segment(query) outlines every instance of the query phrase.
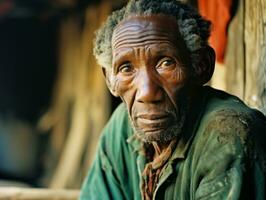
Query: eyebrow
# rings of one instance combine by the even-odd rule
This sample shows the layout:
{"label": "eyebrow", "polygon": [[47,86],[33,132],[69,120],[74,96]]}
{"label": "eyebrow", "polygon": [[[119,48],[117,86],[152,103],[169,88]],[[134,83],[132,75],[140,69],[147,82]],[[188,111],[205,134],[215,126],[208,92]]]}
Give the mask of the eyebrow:
{"label": "eyebrow", "polygon": [[163,54],[170,51],[169,48],[157,48],[159,49],[154,49],[156,50],[152,51],[159,55],[162,54]]}
{"label": "eyebrow", "polygon": [[[167,53],[171,53],[173,57],[174,56],[177,60],[181,65],[183,63],[181,53],[181,49],[176,47],[172,45],[169,45],[168,42],[166,46],[166,43],[162,43],[164,44],[158,45],[160,46],[159,48],[155,48],[152,53],[154,57],[155,56],[165,55]],[[162,47],[165,46],[165,48]],[[175,50],[173,51],[170,50]]]}
{"label": "eyebrow", "polygon": [[179,48],[176,47],[170,44],[172,43],[168,42],[161,42],[163,43],[157,45],[160,47],[154,49],[153,51],[154,53],[159,55],[162,54],[166,53],[167,52],[173,52],[170,50],[173,50],[177,52],[178,55],[180,53]]}
{"label": "eyebrow", "polygon": [[[135,51],[131,48],[129,47],[128,47],[121,47],[120,49],[119,47],[119,52],[114,54],[113,57],[113,64],[114,66],[117,65],[117,61],[120,61],[122,59],[126,59],[130,57],[128,54],[130,54],[130,53]],[[114,59],[115,58],[117,59]]]}
{"label": "eyebrow", "polygon": [[[146,43],[142,43],[138,45],[133,44],[131,45],[123,46],[116,49],[119,49],[119,53],[115,53],[113,56],[113,59],[115,56],[116,60],[124,59],[130,57],[128,54],[129,54],[132,52],[134,52],[134,47],[142,47],[146,45],[157,45],[157,47],[156,48],[152,48],[152,54],[155,55],[162,55],[166,53],[172,53],[173,51],[170,50],[175,50],[174,52],[175,52],[174,56],[177,56],[178,60],[180,57],[180,53],[179,49],[172,45],[171,44],[170,42],[165,41],[160,44],[153,44],[152,40],[151,42]],[[150,46],[149,49],[151,49]],[[115,61],[114,64],[116,63]]]}

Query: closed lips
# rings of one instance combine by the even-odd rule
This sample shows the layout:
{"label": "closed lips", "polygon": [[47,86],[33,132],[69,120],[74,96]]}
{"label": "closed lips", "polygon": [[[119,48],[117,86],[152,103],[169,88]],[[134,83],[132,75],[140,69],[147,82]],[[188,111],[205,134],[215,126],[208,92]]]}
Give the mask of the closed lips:
{"label": "closed lips", "polygon": [[169,118],[169,115],[167,114],[139,114],[138,113],[137,118],[149,120],[155,120]]}
{"label": "closed lips", "polygon": [[163,126],[168,123],[170,118],[169,115],[141,115],[137,117],[138,124],[146,124],[150,126],[155,126],[155,124],[158,128],[159,127]]}

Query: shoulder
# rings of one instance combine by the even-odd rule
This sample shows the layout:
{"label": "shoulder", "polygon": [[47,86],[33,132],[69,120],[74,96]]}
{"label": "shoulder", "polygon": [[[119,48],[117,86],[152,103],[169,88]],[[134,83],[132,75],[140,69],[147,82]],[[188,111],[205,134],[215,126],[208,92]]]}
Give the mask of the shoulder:
{"label": "shoulder", "polygon": [[227,146],[236,151],[233,152],[246,153],[250,150],[253,150],[255,145],[263,146],[266,138],[266,123],[265,116],[257,110],[250,108],[246,105],[238,98],[234,96],[221,91],[216,90],[208,88],[208,94],[206,106],[206,109],[203,115],[200,125],[200,132],[201,137],[205,140],[211,140],[217,145],[222,147]]}
{"label": "shoulder", "polygon": [[[201,177],[206,176],[205,182],[209,182],[211,180],[218,180],[214,177],[220,178],[221,176],[227,185],[230,177],[237,183],[242,183],[240,182],[242,175],[249,178],[246,180],[262,180],[266,170],[266,158],[265,154],[266,140],[266,120],[264,115],[260,112],[247,106],[240,100],[238,98],[223,92],[215,91],[210,91],[209,97],[208,97],[205,111],[203,115],[198,129],[194,139],[190,154],[195,162],[191,162]],[[215,184],[219,182],[214,182]]]}
{"label": "shoulder", "polygon": [[207,92],[206,105],[205,111],[203,115],[203,121],[211,128],[216,128],[219,130],[224,130],[228,127],[244,132],[249,132],[247,131],[254,128],[257,126],[265,126],[266,118],[262,113],[255,109],[249,107],[242,101],[238,97],[234,96],[222,91],[213,89],[211,88],[207,88]]}

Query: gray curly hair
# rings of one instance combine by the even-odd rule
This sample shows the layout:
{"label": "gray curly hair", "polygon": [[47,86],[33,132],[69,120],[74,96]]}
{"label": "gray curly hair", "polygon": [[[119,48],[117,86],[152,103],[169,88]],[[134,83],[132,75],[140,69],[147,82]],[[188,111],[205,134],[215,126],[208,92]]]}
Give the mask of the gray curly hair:
{"label": "gray curly hair", "polygon": [[208,45],[208,38],[210,34],[210,22],[202,18],[195,9],[176,0],[130,0],[126,6],[119,10],[113,12],[111,16],[109,16],[106,22],[96,33],[96,37],[94,45],[94,54],[98,62],[101,66],[106,68],[110,68],[112,64],[112,38],[113,32],[116,26],[123,20],[128,18],[133,15],[147,16],[152,15],[160,14],[172,16],[176,19],[180,34],[183,39],[190,56],[191,63],[193,68],[196,69],[199,61],[201,49],[202,49]]}

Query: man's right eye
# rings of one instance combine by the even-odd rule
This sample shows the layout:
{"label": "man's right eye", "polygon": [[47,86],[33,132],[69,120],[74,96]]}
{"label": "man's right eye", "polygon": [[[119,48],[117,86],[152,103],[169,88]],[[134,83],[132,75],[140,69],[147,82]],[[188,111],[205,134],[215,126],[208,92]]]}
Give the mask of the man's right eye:
{"label": "man's right eye", "polygon": [[121,64],[123,65],[119,66],[118,72],[119,70],[119,73],[128,74],[133,72],[134,70],[131,64],[129,63],[124,63],[126,64]]}

